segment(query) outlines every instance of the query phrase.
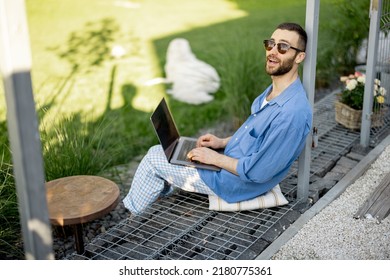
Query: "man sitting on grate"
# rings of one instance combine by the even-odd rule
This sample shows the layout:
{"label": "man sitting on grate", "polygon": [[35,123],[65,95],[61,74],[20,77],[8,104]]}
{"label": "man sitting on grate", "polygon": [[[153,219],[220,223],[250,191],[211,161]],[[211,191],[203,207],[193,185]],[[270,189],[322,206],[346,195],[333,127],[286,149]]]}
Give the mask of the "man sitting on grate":
{"label": "man sitting on grate", "polygon": [[[219,171],[213,171],[169,164],[160,145],[151,147],[141,162],[136,172],[129,192],[123,201],[126,208],[134,215],[140,214],[150,205],[160,197],[170,194],[174,188],[216,196],[228,203],[235,203],[250,200],[265,194],[279,184],[287,174],[289,169],[301,152],[312,125],[312,111],[298,73],[299,64],[304,60],[307,38],[307,34],[300,25],[293,23],[283,23],[278,26],[269,39],[263,41],[266,52],[266,60],[265,69],[267,74],[271,76],[272,82],[270,86],[253,101],[251,108],[251,114],[240,128],[230,137],[222,139],[209,133],[200,137],[197,142],[197,147],[189,152],[188,156],[191,160],[214,165],[223,168]],[[224,153],[220,154],[214,150],[224,148]]]}

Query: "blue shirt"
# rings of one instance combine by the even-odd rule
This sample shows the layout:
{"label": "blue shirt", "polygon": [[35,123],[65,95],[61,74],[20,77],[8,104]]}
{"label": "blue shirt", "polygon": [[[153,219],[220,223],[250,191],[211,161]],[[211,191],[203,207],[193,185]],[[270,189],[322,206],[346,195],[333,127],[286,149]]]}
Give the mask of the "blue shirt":
{"label": "blue shirt", "polygon": [[251,114],[243,124],[234,134],[225,148],[225,155],[238,159],[237,171],[238,176],[223,169],[217,172],[202,169],[198,169],[201,179],[220,197],[230,203],[251,199],[267,192],[283,180],[292,164],[299,156],[304,146],[308,134],[311,130],[312,120],[312,112],[311,107],[307,99],[305,91],[299,78],[298,78],[278,96],[261,108],[261,104],[271,90],[272,84],[259,96],[253,102],[251,108]]}

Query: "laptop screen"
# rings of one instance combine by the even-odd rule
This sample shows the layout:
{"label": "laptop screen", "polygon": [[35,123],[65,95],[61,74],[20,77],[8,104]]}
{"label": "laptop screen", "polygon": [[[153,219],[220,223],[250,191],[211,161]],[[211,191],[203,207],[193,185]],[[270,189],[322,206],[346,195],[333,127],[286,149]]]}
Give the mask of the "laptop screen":
{"label": "laptop screen", "polygon": [[163,98],[153,113],[151,117],[151,121],[153,125],[158,138],[161,144],[168,159],[170,159],[176,144],[179,139],[179,134],[171,114],[166,103],[165,99]]}

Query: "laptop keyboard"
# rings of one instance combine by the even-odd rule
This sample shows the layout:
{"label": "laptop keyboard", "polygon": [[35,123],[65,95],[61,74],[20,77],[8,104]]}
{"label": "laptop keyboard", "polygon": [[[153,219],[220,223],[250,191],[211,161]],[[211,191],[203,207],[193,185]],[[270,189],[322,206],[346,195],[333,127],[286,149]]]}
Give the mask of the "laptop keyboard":
{"label": "laptop keyboard", "polygon": [[187,157],[188,152],[192,150],[192,149],[196,147],[196,141],[188,140],[187,139],[183,141],[183,144],[179,153],[177,159],[183,161],[190,161]]}

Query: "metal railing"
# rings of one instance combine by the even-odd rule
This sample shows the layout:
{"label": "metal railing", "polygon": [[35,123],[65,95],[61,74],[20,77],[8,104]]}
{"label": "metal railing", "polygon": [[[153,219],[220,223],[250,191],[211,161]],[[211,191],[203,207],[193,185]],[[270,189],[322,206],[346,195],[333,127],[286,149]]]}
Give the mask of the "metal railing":
{"label": "metal railing", "polygon": [[375,79],[381,80],[381,85],[388,93],[390,89],[390,50],[389,46],[390,42],[390,38],[388,34],[390,26],[390,8],[389,0],[371,0],[370,11],[370,27],[368,39],[368,47],[366,69],[366,80],[364,94],[360,140],[361,145],[365,147],[369,146],[370,142],[370,138],[372,131],[372,121],[373,111],[379,111],[383,126],[388,121],[389,113],[389,101],[387,95],[383,96],[385,100],[382,100],[380,107],[373,107],[374,102],[374,98],[378,98],[372,93],[375,92]]}

